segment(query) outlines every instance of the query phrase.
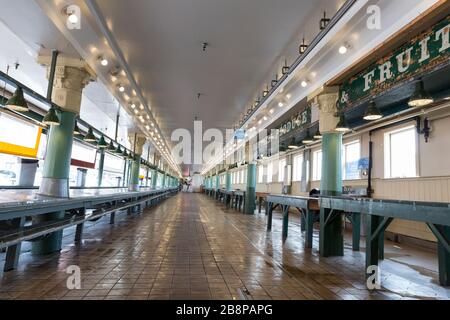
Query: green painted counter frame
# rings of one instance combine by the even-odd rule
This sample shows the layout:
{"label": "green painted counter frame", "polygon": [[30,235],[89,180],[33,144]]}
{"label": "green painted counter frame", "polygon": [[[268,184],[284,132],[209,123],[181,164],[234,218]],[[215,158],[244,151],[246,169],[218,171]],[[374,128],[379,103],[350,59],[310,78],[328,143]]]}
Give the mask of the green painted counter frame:
{"label": "green painted counter frame", "polygon": [[[59,198],[37,197],[28,201],[11,201],[0,204],[0,221],[9,220],[16,236],[7,235],[0,243],[0,248],[6,247],[7,251],[4,268],[5,271],[13,270],[17,267],[20,254],[21,242],[33,239],[55,231],[60,230],[76,225],[75,241],[81,241],[84,222],[99,218],[110,213],[110,223],[114,224],[115,214],[117,211],[130,210],[133,212],[141,212],[145,206],[153,206],[161,201],[167,196],[175,194],[180,190],[177,188],[166,188],[168,189],[151,190],[136,192],[119,192],[111,194],[92,195],[57,199]],[[32,232],[25,230],[25,218],[51,213],[57,211],[76,212],[73,216],[56,221],[52,221],[44,225],[37,227],[38,231]],[[95,215],[87,216],[85,214],[88,209],[100,210]]]}
{"label": "green painted counter frame", "polygon": [[320,204],[321,208],[326,208],[338,213],[341,212],[352,212],[367,215],[366,232],[366,271],[369,266],[377,266],[379,259],[384,257],[382,253],[384,248],[383,234],[386,229],[394,219],[399,219],[426,223],[438,241],[439,279],[440,284],[444,286],[450,286],[450,203],[444,203],[388,200],[339,197],[320,197]]}
{"label": "green painted counter frame", "polygon": [[[289,217],[289,211],[291,207],[297,209],[301,216],[301,231],[305,231],[305,248],[312,248],[313,242],[313,231],[314,223],[317,219],[318,212],[320,211],[321,222],[321,226],[329,223],[330,219],[336,217],[331,214],[327,216],[326,220],[319,206],[319,199],[314,197],[307,197],[283,195],[267,195],[267,209],[268,213],[267,232],[272,230],[273,211],[278,207],[280,207],[283,216],[282,231],[283,240],[287,239],[288,235]],[[360,251],[360,215],[358,214],[349,213],[348,217],[353,226],[352,231],[353,236],[352,247],[354,251]],[[323,228],[321,227],[319,241],[324,238]]]}

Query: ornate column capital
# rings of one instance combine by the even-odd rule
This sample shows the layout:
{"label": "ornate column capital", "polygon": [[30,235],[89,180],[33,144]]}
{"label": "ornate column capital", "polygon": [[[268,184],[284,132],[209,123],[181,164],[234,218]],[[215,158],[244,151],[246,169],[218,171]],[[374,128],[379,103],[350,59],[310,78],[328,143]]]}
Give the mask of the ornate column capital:
{"label": "ornate column capital", "polygon": [[[84,60],[60,56],[57,61],[53,86],[52,101],[66,111],[72,112],[79,115],[81,105],[82,91],[88,83],[95,80],[96,76],[93,70],[89,67]],[[47,67],[47,77],[49,77],[51,61],[51,56],[45,55],[41,55],[37,58],[39,64]]]}
{"label": "ornate column capital", "polygon": [[132,150],[135,146],[135,151],[134,149],[135,154],[140,155],[142,155],[143,151],[143,147],[145,144],[147,140],[146,141],[146,137],[140,134],[131,133],[128,137]]}
{"label": "ornate column capital", "polygon": [[321,133],[333,132],[337,125],[339,121],[339,117],[336,116],[337,111],[338,112],[336,104],[338,100],[339,96],[339,87],[324,87],[321,91],[317,96],[313,98],[319,109],[319,124]]}

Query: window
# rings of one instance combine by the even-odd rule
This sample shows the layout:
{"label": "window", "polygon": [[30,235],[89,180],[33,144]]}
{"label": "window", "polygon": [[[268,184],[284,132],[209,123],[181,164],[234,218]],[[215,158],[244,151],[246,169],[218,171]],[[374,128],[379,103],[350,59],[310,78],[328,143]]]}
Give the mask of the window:
{"label": "window", "polygon": [[264,181],[264,165],[260,165],[258,168],[258,183],[263,183]]}
{"label": "window", "polygon": [[294,169],[293,167],[294,173],[294,181],[302,181],[302,177],[303,159],[303,155],[298,155],[293,158],[293,163]]}
{"label": "window", "polygon": [[322,151],[320,150],[316,151],[315,151],[313,155],[313,180],[315,181],[319,181],[321,180],[322,164]]}
{"label": "window", "polygon": [[352,180],[359,179],[360,177],[358,166],[358,164],[360,157],[360,141],[354,141],[344,145],[343,148],[342,158],[343,168],[343,176],[344,180]]}
{"label": "window", "polygon": [[279,161],[279,169],[278,182],[284,182],[285,175],[286,159],[284,159]]}
{"label": "window", "polygon": [[400,178],[415,177],[417,176],[416,155],[417,153],[416,128],[413,126],[391,132],[385,133],[385,178]]}
{"label": "window", "polygon": [[[102,181],[102,186],[109,186],[111,187],[115,186],[119,186],[119,183],[124,183],[122,182],[124,167],[124,159],[105,153],[104,171]],[[141,169],[141,176],[143,173],[146,177],[146,171],[142,173],[142,167]]]}
{"label": "window", "polygon": [[267,167],[267,183],[272,183],[273,179],[273,164],[274,163],[270,162]]}

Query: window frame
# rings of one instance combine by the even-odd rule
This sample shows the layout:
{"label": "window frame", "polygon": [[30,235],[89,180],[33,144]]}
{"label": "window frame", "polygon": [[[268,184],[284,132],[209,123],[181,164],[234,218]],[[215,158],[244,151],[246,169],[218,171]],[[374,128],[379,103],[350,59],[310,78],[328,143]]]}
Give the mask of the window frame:
{"label": "window frame", "polygon": [[258,166],[258,183],[260,184],[264,183],[264,167],[266,167],[262,164]]}
{"label": "window frame", "polygon": [[361,152],[362,154],[361,145],[361,141],[360,139],[356,139],[343,144],[342,149],[342,178],[344,181],[357,180],[361,179],[361,177],[359,175],[358,178],[352,179],[347,179],[346,164],[347,166],[347,156],[346,149],[347,147],[352,145],[357,144],[359,145],[359,159],[361,159]]}
{"label": "window frame", "polygon": [[[415,125],[412,124],[407,126],[400,128],[388,131],[384,133],[384,179],[403,179],[416,178],[420,177],[419,167],[419,137],[417,133],[417,130]],[[413,176],[407,176],[403,177],[399,176],[394,176],[392,173],[392,155],[391,148],[392,135],[405,132],[411,130],[414,135],[414,170],[415,172]]]}
{"label": "window frame", "polygon": [[285,159],[280,159],[278,163],[278,182],[283,184],[286,176],[286,172],[287,160]]}
{"label": "window frame", "polygon": [[[321,181],[322,168],[323,154],[322,149],[320,149],[313,152],[313,168],[312,181]],[[320,166],[318,166],[317,155],[320,154]]]}
{"label": "window frame", "polygon": [[272,183],[273,181],[273,162],[269,162],[267,166],[267,177],[266,179],[267,183]]}
{"label": "window frame", "polygon": [[[304,159],[304,155],[302,154],[298,154],[293,157],[293,182],[301,182],[303,179],[303,171]],[[297,161],[300,159],[301,159],[301,161]]]}

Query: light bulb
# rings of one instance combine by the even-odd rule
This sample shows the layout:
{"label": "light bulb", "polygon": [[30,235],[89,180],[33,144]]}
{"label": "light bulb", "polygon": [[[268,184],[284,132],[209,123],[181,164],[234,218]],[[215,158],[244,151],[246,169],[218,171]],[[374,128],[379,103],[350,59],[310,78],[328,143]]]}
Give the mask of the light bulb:
{"label": "light bulb", "polygon": [[347,53],[348,49],[347,47],[343,45],[343,47],[342,45],[339,49],[339,53],[343,55]]}
{"label": "light bulb", "polygon": [[78,16],[74,13],[70,13],[68,17],[69,22],[72,24],[77,24],[79,19],[78,20]]}

